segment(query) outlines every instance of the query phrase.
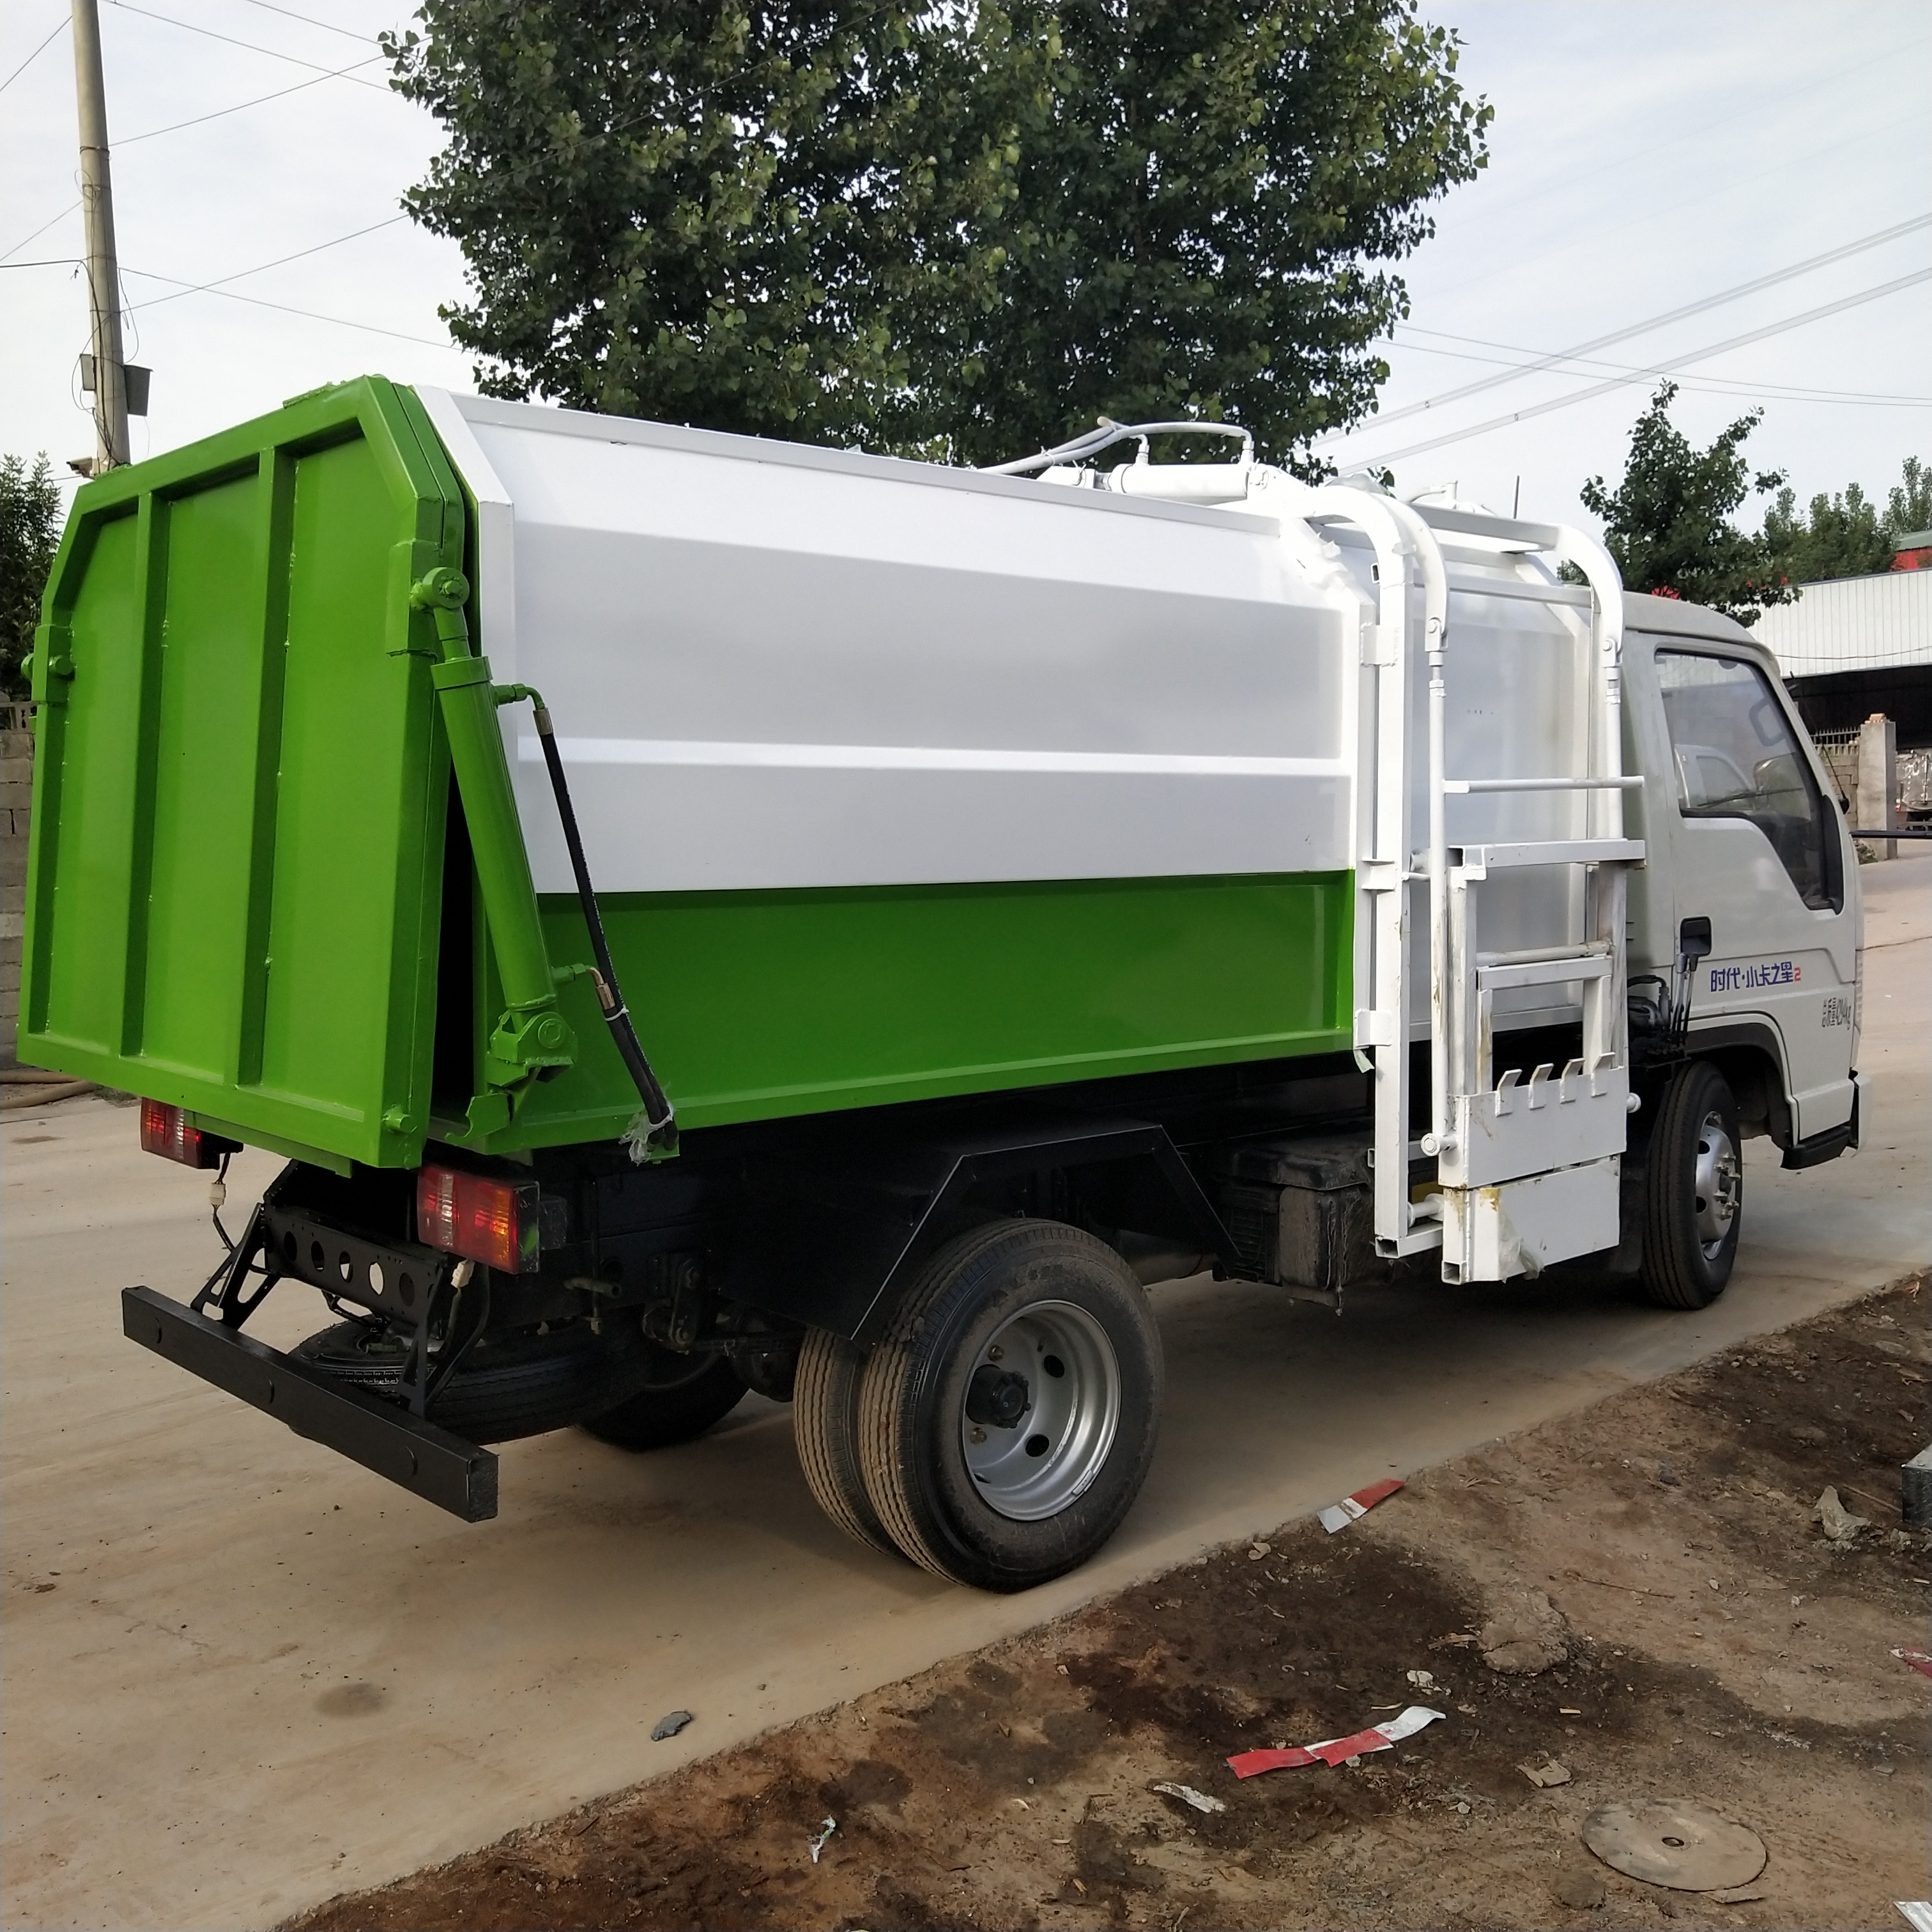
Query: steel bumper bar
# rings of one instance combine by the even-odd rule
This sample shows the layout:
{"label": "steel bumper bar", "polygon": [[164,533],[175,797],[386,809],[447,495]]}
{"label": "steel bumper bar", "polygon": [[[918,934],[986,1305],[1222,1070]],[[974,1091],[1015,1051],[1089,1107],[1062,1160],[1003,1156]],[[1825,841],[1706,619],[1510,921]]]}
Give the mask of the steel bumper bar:
{"label": "steel bumper bar", "polygon": [[125,1335],[217,1387],[278,1418],[296,1433],[327,1446],[468,1522],[489,1520],[497,1514],[498,1461],[494,1454],[279,1352],[145,1287],[129,1287],[122,1294]]}

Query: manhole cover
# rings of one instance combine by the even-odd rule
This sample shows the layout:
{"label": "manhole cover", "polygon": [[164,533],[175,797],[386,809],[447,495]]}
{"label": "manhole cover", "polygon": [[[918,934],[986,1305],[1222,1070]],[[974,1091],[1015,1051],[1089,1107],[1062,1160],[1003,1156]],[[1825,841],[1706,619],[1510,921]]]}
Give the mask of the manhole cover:
{"label": "manhole cover", "polygon": [[1605,1806],[1592,1813],[1585,1821],[1582,1835],[1595,1856],[1622,1874],[1656,1886],[1694,1892],[1715,1891],[1748,1883],[1763,1870],[1768,1857],[1762,1841],[1754,1832],[1708,1810],[1682,1800],[1669,1799]]}

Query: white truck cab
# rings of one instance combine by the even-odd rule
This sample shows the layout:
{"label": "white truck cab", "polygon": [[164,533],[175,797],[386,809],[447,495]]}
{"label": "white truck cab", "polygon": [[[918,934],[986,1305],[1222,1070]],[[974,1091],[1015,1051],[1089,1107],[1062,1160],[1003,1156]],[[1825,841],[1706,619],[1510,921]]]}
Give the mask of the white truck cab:
{"label": "white truck cab", "polygon": [[1809,1166],[1855,1143],[1862,917],[1856,852],[1830,784],[1767,650],[1739,626],[1714,612],[1655,597],[1626,596],[1625,714],[1630,769],[1669,777],[1630,808],[1650,855],[1631,892],[1630,974],[1677,977],[1688,944],[1687,1051],[1714,1058],[1736,1090],[1746,1132],[1769,1132],[1785,1151],[1786,1166]]}

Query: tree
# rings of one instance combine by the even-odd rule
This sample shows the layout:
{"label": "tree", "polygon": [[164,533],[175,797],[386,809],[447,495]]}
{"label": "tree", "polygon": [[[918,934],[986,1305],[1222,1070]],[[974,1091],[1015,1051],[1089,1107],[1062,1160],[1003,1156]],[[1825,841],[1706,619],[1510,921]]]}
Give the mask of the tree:
{"label": "tree", "polygon": [[1795,494],[1788,486],[1780,489],[1765,518],[1764,537],[1768,549],[1777,557],[1781,573],[1798,584],[1879,572],[1888,568],[1893,553],[1880,526],[1879,511],[1855,482],[1839,496],[1822,492],[1812,498],[1807,513],[1801,518],[1796,512]]}
{"label": "tree", "polygon": [[10,698],[23,698],[27,694],[26,662],[32,650],[43,591],[58,543],[61,525],[61,499],[45,452],[40,453],[30,470],[23,458],[11,454],[0,458],[0,691]]}
{"label": "tree", "polygon": [[982,463],[1076,434],[1103,412],[1126,420],[1198,415],[1242,422],[1277,460],[1294,462],[1312,436],[1360,420],[1388,372],[1372,346],[1408,308],[1401,280],[1371,265],[1402,258],[1434,231],[1426,206],[1483,167],[1490,109],[1460,87],[1456,36],[1420,22],[1406,0],[1201,0],[1189,4],[1020,5],[1015,14],[1024,34],[1058,33],[1060,50],[1043,124],[1030,132],[1018,166],[998,305],[966,318],[944,416],[962,460]]}
{"label": "tree", "polygon": [[1796,512],[1795,494],[1788,488],[1780,489],[1766,517],[1764,538],[1784,574],[1798,584],[1887,572],[1904,538],[1932,527],[1932,472],[1917,457],[1908,457],[1904,464],[1901,483],[1892,488],[1883,514],[1854,482],[1840,495],[1816,494],[1802,518]]}
{"label": "tree", "polygon": [[478,380],[490,394],[547,395],[571,406],[819,439],[848,436],[909,378],[910,357],[893,331],[896,311],[988,299],[992,208],[1010,190],[1016,121],[1043,54],[1012,42],[997,11],[940,32],[910,8],[856,0],[807,0],[759,8],[747,0],[426,0],[423,36],[385,37],[403,91],[443,120],[449,142],[405,204],[422,224],[461,243],[476,299],[444,313],[454,339],[487,359]]}
{"label": "tree", "polygon": [[1678,386],[1666,381],[1633,428],[1624,478],[1614,491],[1598,476],[1583,484],[1581,499],[1605,524],[1605,540],[1629,590],[1677,596],[1722,610],[1749,626],[1767,606],[1791,602],[1796,595],[1766,538],[1741,531],[1729,520],[1750,494],[1769,494],[1785,483],[1783,472],[1751,472],[1741,451],[1763,414],[1754,410],[1730,424],[1706,450],[1696,450],[1671,422],[1668,412]]}
{"label": "tree", "polygon": [[1883,526],[1888,543],[1896,545],[1908,536],[1918,534],[1932,527],[1932,470],[1916,457],[1907,457],[1904,462],[1901,483],[1891,488]]}
{"label": "tree", "polygon": [[1387,371],[1372,344],[1406,308],[1402,282],[1383,268],[1432,232],[1425,206],[1481,166],[1490,110],[1456,81],[1456,38],[1418,20],[1414,0],[985,0],[975,6],[842,0],[424,0],[422,32],[386,38],[400,89],[443,120],[448,143],[405,202],[418,220],[464,248],[474,298],[444,313],[488,392],[747,430],[986,462],[1062,439],[1105,413],[1238,415],[1278,456],[1363,416]]}

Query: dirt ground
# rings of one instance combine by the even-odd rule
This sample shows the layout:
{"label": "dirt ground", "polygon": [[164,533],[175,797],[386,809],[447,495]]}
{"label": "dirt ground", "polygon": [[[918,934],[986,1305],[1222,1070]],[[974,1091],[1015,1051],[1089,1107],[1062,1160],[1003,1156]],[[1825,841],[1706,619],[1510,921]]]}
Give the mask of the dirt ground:
{"label": "dirt ground", "polygon": [[[1070,1617],[374,1892],[338,1898],[293,1922],[299,1928],[896,1928],[1874,1927],[1898,1922],[1892,1900],[1928,1896],[1928,1679],[1889,1653],[1925,1644],[1928,1537],[1900,1527],[1898,1466],[1927,1442],[1928,1311],[1916,1280],[1431,1470],[1339,1535],[1306,1521],[1212,1556]],[[1642,1884],[1598,1864],[1579,1836],[1586,1814],[1611,1801],[1688,1798],[1750,1826],[1768,1850],[1766,1869],[1737,1902]],[[1390,1751],[1238,1780],[1224,1762],[1234,1752],[1352,1734],[1416,1702],[1445,1717]],[[1532,1675],[1499,1673],[1474,1639],[1525,1588],[1542,1592],[1567,1624],[1565,1658]],[[1828,1542],[1811,1508],[1827,1484],[1870,1526],[1844,1546]],[[1152,1786],[1185,1783],[1226,1807],[1206,1814]],[[1520,1768],[1555,1758],[1569,1781],[1540,1788]],[[836,1820],[814,1864],[807,1841]]]}

